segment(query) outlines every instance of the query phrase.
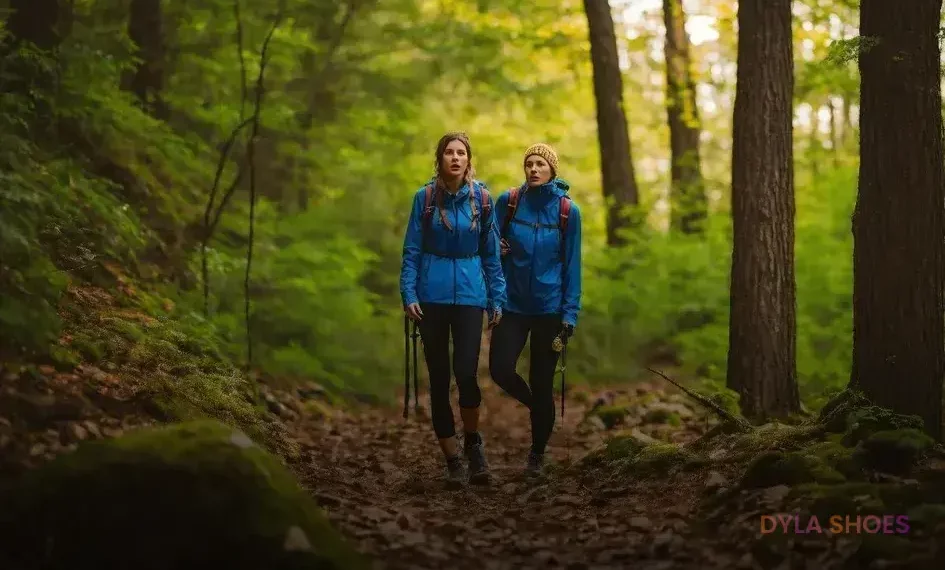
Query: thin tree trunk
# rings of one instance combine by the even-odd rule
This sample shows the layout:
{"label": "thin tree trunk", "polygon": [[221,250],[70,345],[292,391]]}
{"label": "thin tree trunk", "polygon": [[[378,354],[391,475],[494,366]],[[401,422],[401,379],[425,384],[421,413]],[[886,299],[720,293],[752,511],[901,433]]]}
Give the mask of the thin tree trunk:
{"label": "thin tree trunk", "polygon": [[741,0],[738,12],[738,57],[733,129],[732,200],[734,239],[731,279],[731,310],[727,384],[741,394],[741,409],[746,416],[757,419],[787,415],[799,411],[795,348],[794,207],[792,129],[793,68],[790,0]]}
{"label": "thin tree trunk", "polygon": [[130,38],[138,48],[136,56],[141,60],[135,70],[123,78],[123,89],[133,92],[148,113],[160,119],[167,119],[168,109],[162,98],[165,70],[164,62],[166,57],[164,41],[162,7],[161,0],[131,0],[130,5],[128,34]]}
{"label": "thin tree trunk", "polygon": [[890,3],[885,0],[863,0],[861,7],[861,35],[877,39],[879,43],[860,56],[861,83],[860,130],[861,147],[858,196],[853,221],[854,253],[853,364],[850,385],[861,390],[875,403],[901,413],[918,415],[925,421],[927,431],[940,440],[942,428],[942,386],[945,375],[945,173],[943,155],[938,30],[942,0],[914,0],[904,3]]}
{"label": "thin tree trunk", "polygon": [[691,69],[690,42],[685,27],[685,15],[681,0],[663,0],[663,10],[666,33],[665,47],[667,96],[666,104],[670,134],[671,154],[671,226],[675,229],[687,233],[698,233],[707,215],[707,202],[704,182],[701,172],[699,142],[701,128],[698,113],[695,83]]}
{"label": "thin tree trunk", "polygon": [[583,0],[588,22],[596,106],[603,193],[608,209],[606,234],[608,246],[624,244],[622,232],[633,224],[628,211],[638,205],[638,188],[635,179],[627,121],[624,111],[622,78],[619,64],[614,24],[609,3],[605,0]]}

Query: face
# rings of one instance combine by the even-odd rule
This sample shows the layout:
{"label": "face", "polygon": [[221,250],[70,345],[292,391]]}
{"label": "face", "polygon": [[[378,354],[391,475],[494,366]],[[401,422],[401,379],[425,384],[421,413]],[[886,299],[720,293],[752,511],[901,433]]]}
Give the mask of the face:
{"label": "face", "polygon": [[445,176],[452,177],[458,177],[464,174],[469,164],[469,157],[465,145],[459,140],[453,140],[447,144],[441,159],[441,171]]}
{"label": "face", "polygon": [[550,164],[544,159],[537,155],[529,155],[524,162],[524,170],[527,182],[530,187],[540,186],[550,181],[552,177],[552,170]]}

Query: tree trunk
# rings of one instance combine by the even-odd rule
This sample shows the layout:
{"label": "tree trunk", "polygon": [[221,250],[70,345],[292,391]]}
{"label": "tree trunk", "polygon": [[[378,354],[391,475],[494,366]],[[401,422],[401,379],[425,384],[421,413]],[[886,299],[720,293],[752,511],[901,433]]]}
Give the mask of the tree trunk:
{"label": "tree trunk", "polygon": [[734,241],[731,276],[731,310],[727,378],[728,386],[741,394],[741,409],[747,417],[762,420],[799,411],[799,397],[796,379],[796,288],[794,274],[794,198],[792,132],[793,69],[790,0],[743,0],[739,3],[737,75],[733,125],[732,202]]}
{"label": "tree trunk", "polygon": [[861,78],[859,189],[853,218],[854,258],[852,387],[861,389],[875,404],[922,417],[929,433],[940,440],[942,419],[942,386],[945,375],[945,173],[943,155],[938,29],[942,0],[915,0],[904,3],[890,3],[883,0],[862,0],[860,34],[877,39],[879,43],[861,55],[859,63]]}
{"label": "tree trunk", "polygon": [[162,120],[168,117],[167,107],[162,98],[165,70],[165,51],[161,0],[131,0],[128,31],[130,38],[138,48],[137,53],[140,62],[136,69],[123,79],[123,88],[134,93],[148,113]]}
{"label": "tree trunk", "polygon": [[626,210],[637,206],[639,200],[633,165],[626,117],[624,113],[622,77],[619,64],[614,24],[608,0],[583,0],[588,22],[599,140],[603,194],[608,207],[607,224],[607,243],[612,246],[624,243],[621,232],[631,225],[631,219]]}
{"label": "tree trunk", "polygon": [[701,173],[699,143],[701,128],[698,113],[695,82],[692,76],[688,34],[685,29],[685,15],[681,0],[663,0],[663,10],[666,33],[665,49],[667,90],[667,110],[671,149],[671,228],[687,233],[698,233],[707,215],[707,204],[704,181]]}
{"label": "tree trunk", "polygon": [[60,4],[59,0],[10,0],[10,8],[13,12],[8,19],[7,26],[11,34],[16,40],[30,42],[36,45],[40,50],[51,51],[58,47],[63,37],[61,26],[67,19],[66,6]]}

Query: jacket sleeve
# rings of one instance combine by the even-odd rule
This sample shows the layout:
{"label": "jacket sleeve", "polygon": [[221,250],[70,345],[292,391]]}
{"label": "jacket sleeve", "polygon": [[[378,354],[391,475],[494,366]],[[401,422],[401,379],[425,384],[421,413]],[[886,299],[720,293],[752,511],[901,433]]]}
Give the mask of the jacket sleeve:
{"label": "jacket sleeve", "polygon": [[423,195],[422,191],[415,194],[410,215],[406,227],[402,253],[402,263],[400,279],[400,290],[403,306],[419,302],[417,294],[417,286],[422,255],[422,207]]}
{"label": "jacket sleeve", "polygon": [[500,239],[496,215],[496,206],[489,196],[490,208],[488,218],[481,220],[480,246],[479,250],[483,268],[486,277],[488,290],[488,309],[500,311],[505,304],[506,284],[500,258]]}
{"label": "jacket sleeve", "polygon": [[562,283],[563,302],[562,311],[562,321],[576,327],[579,313],[581,309],[582,278],[581,271],[581,246],[582,236],[580,211],[576,203],[572,202],[565,239],[565,250]]}

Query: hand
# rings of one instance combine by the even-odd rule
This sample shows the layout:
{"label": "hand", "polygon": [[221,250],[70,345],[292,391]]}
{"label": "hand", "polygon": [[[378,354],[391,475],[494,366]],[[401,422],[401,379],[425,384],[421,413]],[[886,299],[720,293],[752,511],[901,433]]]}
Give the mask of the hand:
{"label": "hand", "polygon": [[501,320],[502,316],[502,312],[498,308],[493,310],[489,311],[489,319],[488,323],[487,330],[490,330],[497,326]]}
{"label": "hand", "polygon": [[559,334],[563,344],[567,345],[569,338],[573,336],[574,330],[574,326],[566,322],[562,324],[562,330]]}
{"label": "hand", "polygon": [[557,336],[553,339],[552,348],[555,352],[562,352],[567,345],[569,337],[573,335],[574,326],[567,323],[562,323],[562,329]]}
{"label": "hand", "polygon": [[416,322],[422,320],[423,313],[420,307],[419,303],[411,303],[404,308],[405,312],[410,319]]}
{"label": "hand", "polygon": [[511,249],[509,244],[507,240],[503,237],[500,241],[500,255],[504,256],[505,255],[509,253]]}

